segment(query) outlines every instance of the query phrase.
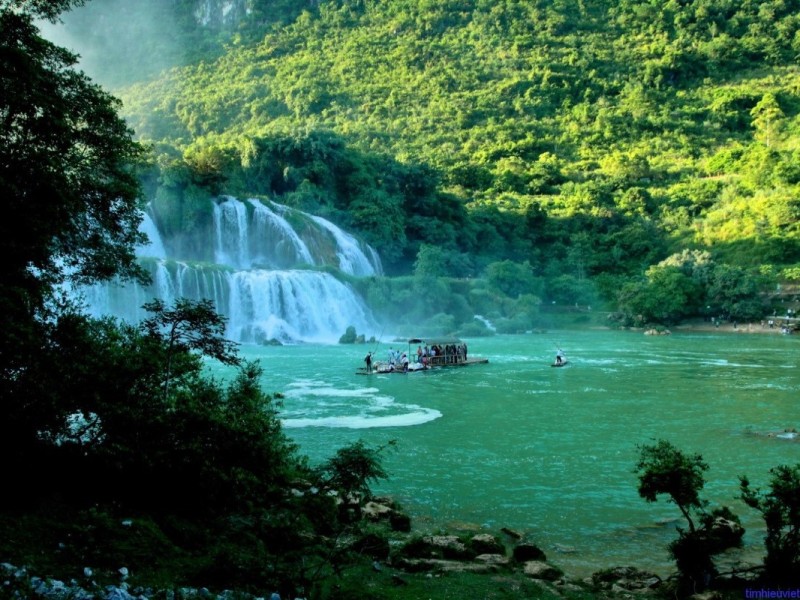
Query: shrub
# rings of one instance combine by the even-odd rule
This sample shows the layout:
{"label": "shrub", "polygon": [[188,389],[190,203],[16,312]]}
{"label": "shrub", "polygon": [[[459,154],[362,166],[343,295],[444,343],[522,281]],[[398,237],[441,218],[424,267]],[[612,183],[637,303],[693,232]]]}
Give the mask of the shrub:
{"label": "shrub", "polygon": [[765,576],[772,582],[787,584],[800,584],[800,463],[793,466],[781,465],[770,470],[771,478],[766,492],[751,488],[749,480],[744,476],[740,478],[741,497],[747,505],[761,513],[767,528],[765,543],[767,554],[764,560]]}
{"label": "shrub", "polygon": [[706,514],[704,509],[707,502],[701,499],[699,494],[705,484],[704,473],[709,467],[699,454],[687,455],[665,440],[659,440],[656,444],[640,446],[640,457],[635,469],[639,479],[639,495],[649,502],[656,502],[658,495],[667,495],[670,501],[677,505],[689,527],[688,531],[678,528],[679,538],[668,545],[670,552],[675,560],[680,574],[679,585],[685,591],[693,592],[707,588],[718,573],[711,557],[731,546],[740,543],[744,530],[740,528],[731,529],[731,534],[723,534],[724,529],[717,526],[718,520],[723,518],[738,525],[740,520],[725,506]]}

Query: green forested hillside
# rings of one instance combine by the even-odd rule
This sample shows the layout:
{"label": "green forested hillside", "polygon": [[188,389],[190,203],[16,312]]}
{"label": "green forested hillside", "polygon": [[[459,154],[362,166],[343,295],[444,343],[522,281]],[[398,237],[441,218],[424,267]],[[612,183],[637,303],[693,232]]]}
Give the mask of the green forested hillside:
{"label": "green forested hillside", "polygon": [[[573,1],[489,0],[328,0],[274,24],[245,24],[220,55],[120,91],[128,120],[142,140],[154,143],[159,155],[161,205],[181,206],[196,186],[238,194],[260,194],[319,213],[357,231],[380,250],[390,272],[481,277],[489,265],[508,260],[531,274],[531,292],[546,301],[569,303],[607,302],[627,316],[665,322],[698,313],[701,307],[744,319],[763,310],[752,294],[796,273],[800,254],[800,165],[798,161],[800,72],[795,63],[800,47],[800,2],[793,0]],[[664,295],[684,298],[667,312],[647,308]]]}
{"label": "green forested hillside", "polygon": [[[0,313],[0,455],[6,458],[0,502],[0,598],[67,597],[210,597],[212,588],[228,599],[274,593],[290,598],[491,597],[589,597],[581,584],[545,588],[519,572],[397,575],[388,558],[432,549],[407,533],[411,521],[392,507],[388,528],[362,517],[371,484],[386,477],[381,458],[394,441],[372,448],[358,440],[314,466],[282,431],[282,396],[265,394],[261,367],[240,358],[211,299],[146,302],[140,324],[86,316],[82,288],[115,280],[147,283],[146,259],[139,262],[142,186],[160,228],[168,234],[191,233],[210,217],[212,194],[257,195],[324,215],[376,244],[390,276],[354,277],[325,266],[359,290],[381,322],[474,335],[490,320],[500,332],[537,328],[541,305],[606,305],[622,323],[668,323],[699,314],[758,319],[770,308],[768,290],[799,279],[797,124],[797,2],[622,2],[618,4],[432,0],[218,0],[217,9],[239,6],[242,20],[211,29],[194,12],[205,0],[0,0],[0,195],[4,203]],[[766,519],[765,572],[759,579],[726,578],[720,584],[767,589],[798,582],[797,506],[800,467],[779,466],[763,494],[741,478],[741,499]],[[105,75],[140,83],[116,89],[142,142],[119,116],[119,101],[75,68],[77,56],[41,36],[38,24],[86,3],[65,26],[94,45]],[[642,497],[664,494],[697,509],[704,462],[664,443],[641,453],[639,476],[690,473],[683,490],[652,486]],[[706,534],[720,513],[714,510],[670,547],[679,567],[707,565],[719,542]],[[130,29],[120,35],[103,20],[116,11]],[[209,369],[220,362],[237,374],[226,384]],[[472,557],[492,546],[484,539],[456,553]],[[139,29],[142,5],[162,27]],[[523,559],[543,553],[526,538]],[[152,49],[173,71],[146,61]],[[309,291],[318,308],[339,308]],[[142,35],[138,50],[124,44]]]}

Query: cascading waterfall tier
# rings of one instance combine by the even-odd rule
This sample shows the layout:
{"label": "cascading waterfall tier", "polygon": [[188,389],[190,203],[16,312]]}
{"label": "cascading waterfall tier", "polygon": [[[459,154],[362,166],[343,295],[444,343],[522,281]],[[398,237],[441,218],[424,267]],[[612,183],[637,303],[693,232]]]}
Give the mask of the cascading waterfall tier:
{"label": "cascading waterfall tier", "polygon": [[230,266],[237,269],[248,269],[256,267],[271,269],[287,269],[303,265],[320,267],[332,266],[347,274],[358,276],[368,276],[382,274],[382,268],[378,254],[369,246],[361,242],[326,219],[275,203],[253,199],[243,202],[232,197],[226,196],[213,203],[213,219],[215,252],[214,259],[216,263]]}
{"label": "cascading waterfall tier", "polygon": [[368,308],[352,287],[319,268],[333,267],[354,277],[382,274],[379,256],[373,249],[327,220],[273,202],[251,199],[246,202],[227,196],[210,201],[209,208],[212,212],[211,231],[200,231],[195,234],[204,238],[183,246],[196,249],[213,247],[213,263],[191,250],[175,257],[169,250],[180,245],[160,235],[155,216],[148,209],[139,228],[149,236],[150,244],[137,249],[141,264],[151,275],[150,285],[114,282],[91,287],[83,292],[88,311],[94,315],[112,315],[135,323],[146,316],[141,306],[150,299],[160,299],[169,305],[179,298],[210,299],[218,312],[227,318],[227,336],[235,341],[261,343],[272,341],[333,343],[351,326],[368,335],[375,333],[376,326]]}

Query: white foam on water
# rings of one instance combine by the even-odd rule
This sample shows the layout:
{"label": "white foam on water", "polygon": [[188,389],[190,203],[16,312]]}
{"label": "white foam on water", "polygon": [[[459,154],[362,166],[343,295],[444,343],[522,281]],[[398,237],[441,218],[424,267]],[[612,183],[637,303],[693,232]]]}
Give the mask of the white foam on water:
{"label": "white foam on water", "polygon": [[291,428],[320,427],[360,429],[382,427],[405,427],[423,424],[441,417],[442,413],[437,410],[423,407],[413,404],[401,404],[396,402],[394,397],[380,393],[379,389],[372,387],[354,388],[346,387],[342,388],[325,381],[306,379],[296,381],[288,385],[284,396],[286,400],[281,418],[284,427]]}
{"label": "white foam on water", "polygon": [[[540,362],[539,357],[532,357],[531,355],[515,354],[513,355],[508,355],[492,356],[491,359],[493,364],[509,364],[516,365],[520,363],[531,362]],[[540,360],[546,360],[545,358]]]}
{"label": "white foam on water", "polygon": [[290,390],[283,394],[287,397],[306,397],[310,396],[329,397],[354,398],[368,398],[378,392],[377,388],[342,389],[326,386],[321,387],[301,387]]}
{"label": "white foam on water", "polygon": [[764,383],[757,383],[740,386],[741,389],[756,390],[767,390],[788,391],[792,391],[798,388],[794,385],[788,385],[780,383],[762,382]]}
{"label": "white foam on water", "polygon": [[608,358],[604,359],[596,358],[582,358],[580,362],[587,365],[595,365],[599,366],[606,365],[621,365],[632,364],[628,360],[619,358]]}
{"label": "white foam on water", "polygon": [[405,405],[406,409],[413,410],[410,413],[380,417],[365,415],[351,416],[296,419],[287,419],[282,421],[283,426],[287,428],[321,427],[358,429],[384,427],[402,427],[420,425],[435,420],[443,415],[437,410],[424,408],[412,405]]}

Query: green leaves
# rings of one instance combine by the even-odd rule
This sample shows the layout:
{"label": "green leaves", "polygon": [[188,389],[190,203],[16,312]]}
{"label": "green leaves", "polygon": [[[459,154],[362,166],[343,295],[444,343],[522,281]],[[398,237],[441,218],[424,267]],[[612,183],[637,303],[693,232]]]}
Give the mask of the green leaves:
{"label": "green leaves", "polygon": [[163,336],[171,350],[175,352],[186,352],[194,350],[226,364],[239,364],[239,359],[236,353],[236,343],[225,338],[225,319],[214,310],[212,301],[206,299],[195,302],[180,297],[175,303],[174,308],[167,308],[162,300],[154,300],[145,304],[144,309],[154,314],[142,322],[142,329],[152,336]]}
{"label": "green leaves", "polygon": [[74,6],[79,6],[85,3],[86,0],[2,0],[0,3],[0,10],[4,11],[10,9],[18,10],[35,16],[53,21],[57,19],[58,15],[62,12]]}
{"label": "green leaves", "polygon": [[322,484],[325,489],[334,490],[344,499],[351,499],[365,500],[370,497],[370,483],[386,478],[387,474],[383,468],[381,454],[396,445],[395,441],[389,441],[386,445],[376,448],[370,448],[360,440],[336,451],[335,455],[326,461],[320,468]]}
{"label": "green leaves", "polygon": [[740,477],[741,498],[747,505],[761,513],[767,529],[765,540],[766,551],[765,564],[770,581],[797,584],[800,580],[800,464],[792,466],[781,465],[770,470],[771,475],[768,489],[764,491],[752,488],[747,476]]}
{"label": "green leaves", "polygon": [[638,492],[640,496],[649,502],[655,502],[660,495],[667,495],[670,501],[677,505],[689,526],[689,531],[678,528],[679,537],[668,545],[680,573],[678,595],[693,593],[711,586],[717,573],[712,557],[731,547],[740,545],[744,531],[737,516],[727,507],[719,507],[710,512],[706,511],[707,501],[701,499],[699,495],[705,484],[704,472],[709,468],[700,454],[686,454],[666,440],[660,439],[653,444],[639,446],[639,459],[634,470],[639,480]]}
{"label": "green leaves", "polygon": [[667,495],[669,500],[676,504],[687,521],[691,532],[696,530],[691,513],[702,508],[704,503],[700,499],[699,494],[705,484],[704,473],[709,467],[699,454],[690,455],[682,452],[666,440],[658,440],[655,444],[639,446],[640,455],[635,470],[639,481],[638,492],[640,496],[649,502],[655,502],[660,495]]}
{"label": "green leaves", "polygon": [[37,299],[39,309],[51,281],[67,278],[84,282],[105,279],[117,274],[123,277],[141,276],[132,249],[143,240],[137,229],[140,217],[138,212],[139,190],[134,168],[142,154],[142,148],[132,140],[132,133],[116,113],[120,103],[73,69],[77,57],[41,38],[28,15],[3,10],[0,15],[0,113],[4,116],[0,134],[0,194],[4,199],[4,218],[0,227],[0,249],[7,267],[5,283],[25,286]]}

